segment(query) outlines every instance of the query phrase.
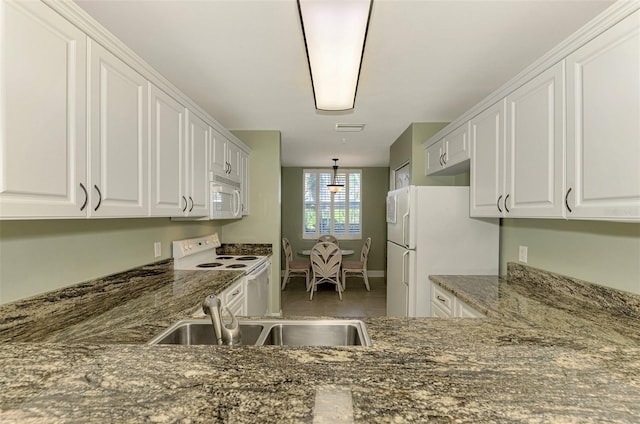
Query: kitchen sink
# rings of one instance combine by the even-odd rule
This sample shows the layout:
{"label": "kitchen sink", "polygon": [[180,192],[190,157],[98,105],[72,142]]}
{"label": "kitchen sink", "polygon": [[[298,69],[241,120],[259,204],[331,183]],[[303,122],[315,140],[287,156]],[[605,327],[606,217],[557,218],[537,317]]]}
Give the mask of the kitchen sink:
{"label": "kitchen sink", "polygon": [[[364,322],[357,320],[239,320],[242,336],[242,343],[246,345],[314,346],[372,346]],[[211,322],[207,319],[190,319],[177,322],[152,339],[148,344],[209,345],[216,344]]]}
{"label": "kitchen sink", "polygon": [[[179,321],[165,330],[149,342],[149,344],[167,344],[190,345],[212,345],[216,344],[213,328],[211,322],[206,319],[186,320]],[[252,345],[256,343],[264,328],[261,324],[257,324],[240,322],[241,331],[243,344],[248,344]]]}

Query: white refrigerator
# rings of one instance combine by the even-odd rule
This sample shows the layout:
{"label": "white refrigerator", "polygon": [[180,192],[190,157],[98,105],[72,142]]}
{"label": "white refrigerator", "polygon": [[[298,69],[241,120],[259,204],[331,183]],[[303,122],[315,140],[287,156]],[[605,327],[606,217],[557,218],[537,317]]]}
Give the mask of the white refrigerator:
{"label": "white refrigerator", "polygon": [[469,187],[411,186],[388,192],[386,209],[387,231],[387,316],[397,316],[426,317],[431,316],[431,284],[428,275],[497,275],[499,264],[499,219],[474,219],[469,217]]}

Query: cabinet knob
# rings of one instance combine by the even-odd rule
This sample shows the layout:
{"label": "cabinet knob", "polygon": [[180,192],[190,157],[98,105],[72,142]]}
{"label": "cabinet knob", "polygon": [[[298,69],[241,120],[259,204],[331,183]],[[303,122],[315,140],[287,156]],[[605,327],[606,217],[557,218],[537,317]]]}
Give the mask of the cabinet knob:
{"label": "cabinet knob", "polygon": [[84,193],[85,197],[84,203],[82,205],[80,209],[80,211],[82,211],[86,208],[88,201],[88,193],[85,187],[81,182],[80,184],[79,184]]}
{"label": "cabinet knob", "polygon": [[501,213],[503,212],[501,208],[500,207],[500,202],[503,196],[501,194],[498,199],[496,204],[499,211]]}

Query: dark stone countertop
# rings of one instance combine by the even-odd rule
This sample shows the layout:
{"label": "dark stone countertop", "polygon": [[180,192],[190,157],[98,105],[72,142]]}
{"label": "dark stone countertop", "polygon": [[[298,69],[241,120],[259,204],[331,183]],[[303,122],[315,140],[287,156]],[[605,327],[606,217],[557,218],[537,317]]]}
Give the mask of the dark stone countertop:
{"label": "dark stone countertop", "polygon": [[[507,279],[492,277],[433,276],[434,281],[489,315],[487,319],[365,318],[373,347],[304,347],[244,346],[231,348],[215,346],[157,346],[99,343],[97,339],[117,343],[138,343],[173,319],[190,316],[192,302],[159,302],[157,306],[138,295],[136,302],[97,315],[91,325],[77,324],[65,337],[73,335],[74,343],[0,343],[0,423],[49,422],[172,422],[206,423],[355,422],[359,423],[418,422],[594,422],[631,423],[640,421],[640,343],[638,339],[638,296],[553,280],[547,295],[541,286],[527,289],[517,270]],[[179,276],[183,286],[199,286],[197,274]]]}

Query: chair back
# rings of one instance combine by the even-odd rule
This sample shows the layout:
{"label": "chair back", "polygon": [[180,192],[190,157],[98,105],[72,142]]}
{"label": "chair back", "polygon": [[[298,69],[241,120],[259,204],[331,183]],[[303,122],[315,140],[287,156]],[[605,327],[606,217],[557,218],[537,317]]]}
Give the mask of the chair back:
{"label": "chair back", "polygon": [[322,278],[339,278],[342,259],[342,255],[340,249],[336,244],[328,242],[322,242],[314,245],[311,251],[310,257],[313,271],[315,276]]}
{"label": "chair back", "polygon": [[338,241],[336,237],[332,235],[323,235],[319,237],[317,241],[318,243],[325,242],[329,242],[338,245]]}
{"label": "chair back", "polygon": [[365,269],[366,267],[368,258],[368,254],[370,249],[371,242],[371,238],[370,237],[365,240],[361,252],[360,260],[363,262]]}
{"label": "chair back", "polygon": [[289,267],[289,263],[293,261],[293,256],[291,246],[287,238],[282,238],[282,243],[283,249],[285,253],[286,266]]}

